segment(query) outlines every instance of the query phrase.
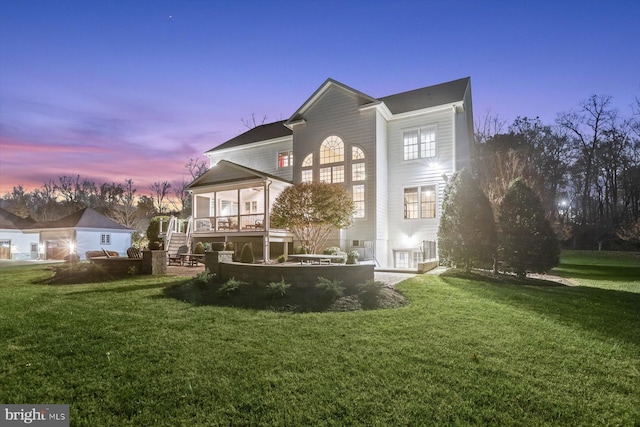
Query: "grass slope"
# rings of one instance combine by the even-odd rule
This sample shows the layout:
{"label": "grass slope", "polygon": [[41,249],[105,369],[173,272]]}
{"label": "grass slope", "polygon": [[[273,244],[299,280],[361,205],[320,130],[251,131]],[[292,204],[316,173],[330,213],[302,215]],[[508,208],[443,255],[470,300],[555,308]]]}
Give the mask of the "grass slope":
{"label": "grass slope", "polygon": [[[166,297],[163,289],[180,284],[184,278],[141,276],[95,284],[44,286],[38,282],[52,273],[43,267],[8,267],[0,270],[0,403],[69,403],[72,425],[471,425],[633,425],[640,417],[640,279],[628,280],[636,292],[586,287],[542,286],[502,283],[479,276],[451,275],[417,277],[399,285],[411,304],[394,310],[295,314],[190,304]],[[629,265],[638,272],[639,263]]]}

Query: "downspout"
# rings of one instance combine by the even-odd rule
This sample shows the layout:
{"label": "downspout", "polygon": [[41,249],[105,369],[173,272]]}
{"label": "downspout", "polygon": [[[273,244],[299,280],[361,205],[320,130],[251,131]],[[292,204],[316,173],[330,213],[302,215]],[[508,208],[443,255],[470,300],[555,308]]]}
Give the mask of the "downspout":
{"label": "downspout", "polygon": [[457,143],[456,136],[456,129],[457,125],[456,120],[456,107],[454,104],[452,107],[453,118],[452,116],[452,126],[453,132],[452,130],[453,140],[453,172],[456,172],[457,168],[456,155],[456,147]]}
{"label": "downspout", "polygon": [[264,206],[265,216],[263,221],[264,231],[263,240],[264,244],[263,255],[264,253],[263,259],[264,258],[263,262],[266,263],[270,262],[270,241],[269,237],[270,233],[270,223],[269,216],[270,218],[269,189],[272,181],[267,179],[264,183]]}

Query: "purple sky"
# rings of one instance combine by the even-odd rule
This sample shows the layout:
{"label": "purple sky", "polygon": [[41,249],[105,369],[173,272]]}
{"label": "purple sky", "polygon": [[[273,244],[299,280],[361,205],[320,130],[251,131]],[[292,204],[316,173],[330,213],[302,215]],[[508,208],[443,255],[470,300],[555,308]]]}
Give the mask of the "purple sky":
{"label": "purple sky", "polygon": [[29,191],[58,176],[79,174],[100,183],[133,179],[139,193],[147,193],[150,182],[180,180],[187,175],[184,165],[190,158],[204,159],[203,152],[246,130],[240,119],[266,115],[272,121],[288,118],[328,76],[370,95],[380,97],[471,75],[476,121],[490,111],[509,121],[518,116],[538,116],[550,125],[558,112],[572,109],[592,94],[608,94],[623,115],[630,115],[630,104],[640,92],[640,1],[348,1],[132,1],[0,0],[0,196],[21,183]]}

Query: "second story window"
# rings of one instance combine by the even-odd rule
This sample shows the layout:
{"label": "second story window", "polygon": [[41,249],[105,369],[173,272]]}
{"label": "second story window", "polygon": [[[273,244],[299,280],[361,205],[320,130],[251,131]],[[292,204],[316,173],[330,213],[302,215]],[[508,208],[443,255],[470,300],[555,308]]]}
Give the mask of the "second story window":
{"label": "second story window", "polygon": [[425,219],[436,217],[436,185],[428,185],[428,186],[405,188],[404,193],[404,219],[416,219],[420,218]]}
{"label": "second story window", "polygon": [[430,126],[403,132],[404,160],[409,160],[421,158],[430,158],[436,156],[436,126]]}
{"label": "second story window", "polygon": [[301,167],[302,167],[301,174],[301,182],[312,182],[313,178],[313,169],[312,171],[313,164],[313,154],[311,153],[306,156],[302,162]]}
{"label": "second story window", "polygon": [[320,164],[336,163],[344,161],[344,144],[341,138],[334,135],[326,138],[322,143],[320,149]]}
{"label": "second story window", "polygon": [[293,152],[291,151],[285,151],[283,152],[279,152],[278,155],[278,168],[282,168],[292,166],[293,164]]}

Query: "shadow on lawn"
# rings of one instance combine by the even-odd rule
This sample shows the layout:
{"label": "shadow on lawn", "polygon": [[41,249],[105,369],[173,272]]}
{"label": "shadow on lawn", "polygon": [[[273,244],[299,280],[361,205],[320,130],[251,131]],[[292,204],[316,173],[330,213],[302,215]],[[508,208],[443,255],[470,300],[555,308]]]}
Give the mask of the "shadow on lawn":
{"label": "shadow on lawn", "polygon": [[553,272],[558,275],[580,279],[616,281],[632,281],[639,280],[640,276],[640,266],[610,266],[596,265],[574,264],[560,263],[562,264]]}
{"label": "shadow on lawn", "polygon": [[[519,282],[509,276],[501,275],[494,278],[481,274],[452,271],[441,275],[442,280],[448,284],[480,297],[488,297],[493,300],[524,308],[555,319],[561,322],[574,324],[584,329],[640,346],[640,294],[631,292],[590,287],[574,286],[565,286],[552,282],[541,284],[545,280],[527,279]],[[467,282],[462,282],[458,279],[473,281],[472,286]]]}

